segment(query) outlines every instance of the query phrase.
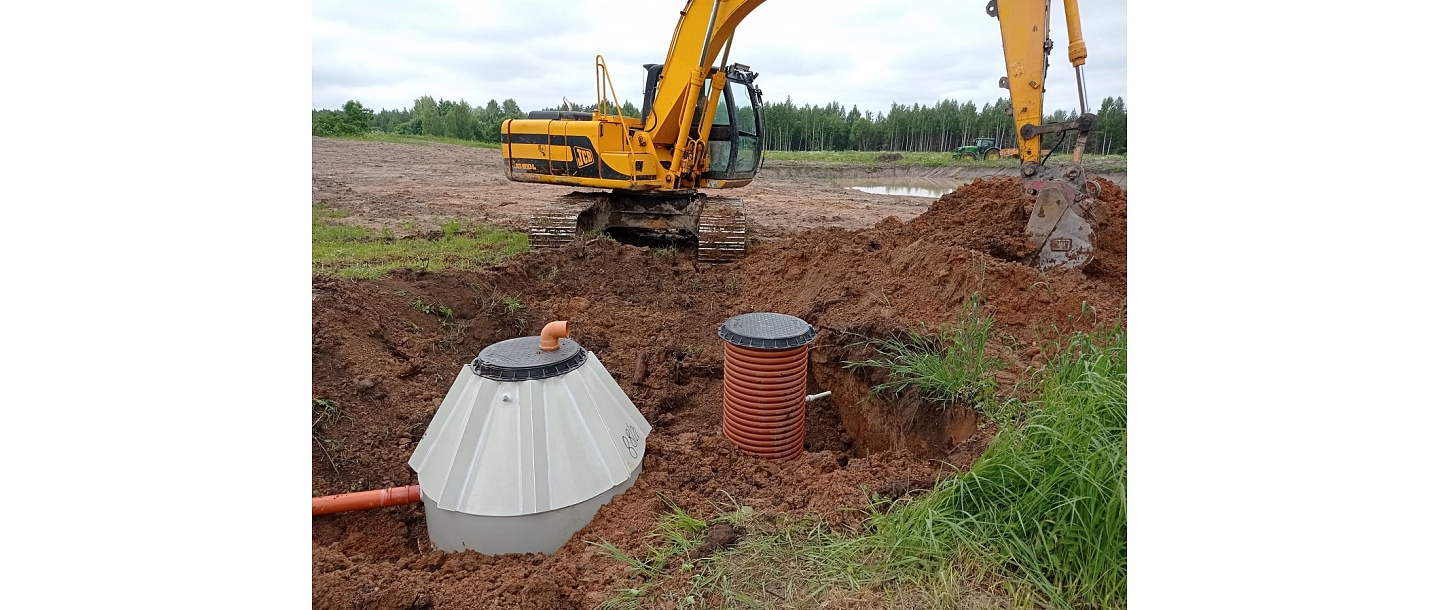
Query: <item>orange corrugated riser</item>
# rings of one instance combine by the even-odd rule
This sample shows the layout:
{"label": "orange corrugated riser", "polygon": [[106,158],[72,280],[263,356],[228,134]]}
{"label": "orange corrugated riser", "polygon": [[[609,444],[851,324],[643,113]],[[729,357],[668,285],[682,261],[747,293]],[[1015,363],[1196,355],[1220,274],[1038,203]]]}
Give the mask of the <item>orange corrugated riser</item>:
{"label": "orange corrugated riser", "polygon": [[809,344],[817,334],[815,328],[800,318],[779,313],[751,313],[732,317],[719,328],[719,336],[724,342],[724,369],[722,430],[725,436],[742,451],[753,456],[776,461],[791,460],[804,452],[804,444]]}
{"label": "orange corrugated riser", "polygon": [[765,350],[742,347],[726,343],[725,348],[723,413],[722,422],[725,435],[743,451],[754,456],[775,460],[787,460],[798,456],[803,450],[808,346],[782,350]]}

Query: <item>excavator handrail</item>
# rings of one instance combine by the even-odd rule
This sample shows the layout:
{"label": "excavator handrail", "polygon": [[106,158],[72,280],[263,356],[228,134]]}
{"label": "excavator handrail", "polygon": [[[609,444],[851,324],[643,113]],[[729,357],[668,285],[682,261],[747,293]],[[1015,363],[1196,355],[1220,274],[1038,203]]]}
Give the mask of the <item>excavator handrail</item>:
{"label": "excavator handrail", "polygon": [[[602,116],[614,116],[605,110],[612,105],[609,98],[605,96],[606,85],[608,85],[610,95],[615,96],[615,100],[618,101],[618,95],[616,95],[614,87],[608,73],[608,67],[605,62],[603,56],[597,54],[595,62],[597,97],[596,112]],[[615,114],[619,114],[620,111],[617,105]]]}
{"label": "excavator handrail", "polygon": [[[616,116],[605,113],[605,109],[609,107],[609,100],[603,97],[604,85],[608,85],[610,94],[618,102],[618,97],[608,72],[608,67],[602,55],[597,54],[596,58],[597,98],[596,112],[598,118],[604,116]],[[616,112],[618,116],[628,162],[633,166],[635,154],[631,143],[629,130],[625,128],[623,110],[616,105]],[[635,174],[627,172],[631,187],[635,187],[636,181]],[[601,80],[603,75],[603,85]]]}

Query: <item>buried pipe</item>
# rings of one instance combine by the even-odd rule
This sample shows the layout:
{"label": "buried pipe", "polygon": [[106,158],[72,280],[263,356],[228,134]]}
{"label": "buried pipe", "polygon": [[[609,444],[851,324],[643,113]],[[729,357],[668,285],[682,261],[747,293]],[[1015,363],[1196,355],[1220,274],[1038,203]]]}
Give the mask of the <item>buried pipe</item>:
{"label": "buried pipe", "polygon": [[806,402],[813,402],[827,397],[831,395],[831,391],[828,390],[817,394],[811,395],[806,396]]}
{"label": "buried pipe", "polygon": [[419,484],[400,487],[396,487],[312,498],[312,516],[416,503],[421,501],[421,493]]}

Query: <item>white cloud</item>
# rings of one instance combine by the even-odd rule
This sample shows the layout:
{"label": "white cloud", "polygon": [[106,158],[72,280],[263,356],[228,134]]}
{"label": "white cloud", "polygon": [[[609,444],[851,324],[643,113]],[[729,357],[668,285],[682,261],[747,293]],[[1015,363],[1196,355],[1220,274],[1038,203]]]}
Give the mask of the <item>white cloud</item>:
{"label": "white cloud", "polygon": [[[477,103],[514,98],[526,110],[555,105],[563,96],[578,102],[594,98],[594,56],[604,55],[619,95],[639,105],[643,64],[662,61],[684,1],[676,0],[480,2],[371,0],[355,2],[316,1],[312,18],[312,104],[318,108],[336,108],[352,98],[374,108],[408,107],[422,94]],[[756,8],[738,28],[731,58],[761,73],[759,83],[769,101],[790,98],[798,104],[838,103],[883,112],[893,103],[930,105],[945,97],[984,104],[1006,95],[996,84],[1004,72],[998,22],[984,14],[984,2],[835,2],[831,0],[772,0]],[[1093,0],[1082,3],[1081,12],[1089,55],[1085,73],[1092,108],[1107,96],[1126,96],[1126,0]],[[1078,108],[1074,74],[1066,58],[1067,41],[1063,12],[1056,9],[1051,26],[1055,47],[1047,87],[1047,109]]]}

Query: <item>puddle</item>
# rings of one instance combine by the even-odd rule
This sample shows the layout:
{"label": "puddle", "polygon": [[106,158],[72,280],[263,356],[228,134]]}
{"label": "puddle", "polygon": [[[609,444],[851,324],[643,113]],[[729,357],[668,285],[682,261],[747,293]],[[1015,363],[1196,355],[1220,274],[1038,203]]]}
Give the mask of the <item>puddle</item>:
{"label": "puddle", "polygon": [[926,187],[910,187],[882,185],[878,186],[851,186],[846,188],[857,190],[873,194],[878,194],[921,197],[937,199],[954,189],[941,189]]}
{"label": "puddle", "polygon": [[955,190],[965,182],[922,178],[894,180],[844,180],[836,181],[837,185],[847,188],[873,194],[892,195],[936,199]]}

